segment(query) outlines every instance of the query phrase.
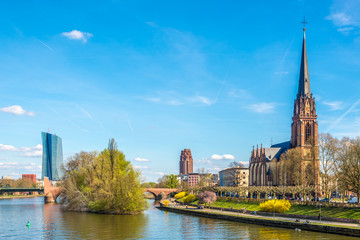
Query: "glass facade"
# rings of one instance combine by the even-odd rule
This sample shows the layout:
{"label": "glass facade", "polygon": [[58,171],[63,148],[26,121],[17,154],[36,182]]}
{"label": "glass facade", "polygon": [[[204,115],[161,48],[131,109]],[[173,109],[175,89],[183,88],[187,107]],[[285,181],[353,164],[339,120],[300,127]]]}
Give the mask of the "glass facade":
{"label": "glass facade", "polygon": [[42,144],[43,148],[42,159],[42,178],[47,177],[51,180],[58,181],[56,180],[60,180],[63,176],[63,172],[62,167],[63,163],[62,140],[61,138],[55,135],[48,133],[43,132],[41,133],[42,137]]}

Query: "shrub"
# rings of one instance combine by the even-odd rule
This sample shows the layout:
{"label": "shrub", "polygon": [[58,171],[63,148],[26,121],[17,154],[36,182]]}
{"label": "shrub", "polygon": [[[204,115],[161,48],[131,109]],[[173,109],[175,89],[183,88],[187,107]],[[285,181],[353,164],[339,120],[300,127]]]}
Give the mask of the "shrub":
{"label": "shrub", "polygon": [[188,195],[183,199],[185,203],[190,203],[196,200],[197,199],[195,195],[191,194]]}
{"label": "shrub", "polygon": [[210,204],[216,201],[217,198],[215,193],[210,191],[205,191],[203,192],[202,192],[197,196],[199,200],[199,203],[203,203],[207,204],[206,203]]}
{"label": "shrub", "polygon": [[164,203],[164,204],[166,208],[169,204],[169,200],[165,200]]}
{"label": "shrub", "polygon": [[289,210],[291,206],[290,202],[287,200],[278,200],[272,199],[274,200],[269,200],[263,203],[260,203],[260,210],[266,212],[273,212],[274,210],[276,211],[274,212],[283,213]]}
{"label": "shrub", "polygon": [[186,196],[187,194],[188,193],[184,191],[182,192],[181,192],[177,194],[174,196],[176,199],[180,199]]}

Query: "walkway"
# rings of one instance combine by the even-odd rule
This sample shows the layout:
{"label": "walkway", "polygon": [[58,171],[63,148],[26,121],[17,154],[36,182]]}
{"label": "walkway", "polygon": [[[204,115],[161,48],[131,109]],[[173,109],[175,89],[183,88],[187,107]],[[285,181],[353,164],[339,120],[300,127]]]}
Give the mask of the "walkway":
{"label": "walkway", "polygon": [[[195,210],[199,211],[208,212],[226,215],[237,216],[251,218],[255,218],[273,220],[278,220],[282,221],[295,222],[296,218],[277,217],[275,214],[275,217],[271,216],[257,215],[242,213],[235,212],[225,211],[210,209],[204,208],[206,209],[196,209],[198,208],[192,206],[188,206],[189,211],[190,210]],[[300,223],[304,224],[307,221],[311,222],[308,224],[315,224],[332,226],[345,227],[360,229],[360,224],[350,223],[337,222],[325,221],[314,220],[300,219]],[[173,207],[183,208],[186,208],[186,206],[177,204],[177,205]]]}

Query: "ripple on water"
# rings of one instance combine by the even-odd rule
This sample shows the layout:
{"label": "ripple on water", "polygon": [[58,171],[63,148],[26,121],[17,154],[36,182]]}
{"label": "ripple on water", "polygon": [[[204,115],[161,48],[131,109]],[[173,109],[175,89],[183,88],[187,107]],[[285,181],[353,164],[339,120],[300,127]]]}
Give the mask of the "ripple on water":
{"label": "ripple on water", "polygon": [[[268,240],[279,239],[283,240],[308,239],[327,240],[352,239],[356,238],[304,231],[297,231],[290,229],[286,229],[260,226],[206,218],[201,218],[179,214],[166,212],[158,210],[152,206],[142,214],[136,215],[113,215],[66,212],[62,211],[59,204],[43,204],[43,197],[38,198],[12,199],[0,200],[0,239],[37,239],[41,238],[46,239],[235,239],[254,240],[261,239]],[[31,225],[28,229],[26,225],[29,220]],[[153,202],[149,200],[150,205]]]}

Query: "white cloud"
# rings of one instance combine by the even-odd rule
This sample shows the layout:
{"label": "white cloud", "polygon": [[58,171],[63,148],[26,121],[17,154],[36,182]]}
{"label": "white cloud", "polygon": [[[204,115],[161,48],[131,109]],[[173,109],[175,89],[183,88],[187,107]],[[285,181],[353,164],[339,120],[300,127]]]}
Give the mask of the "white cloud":
{"label": "white cloud", "polygon": [[35,113],[31,112],[29,112],[25,110],[19,105],[12,105],[14,106],[5,107],[0,109],[0,111],[13,114],[16,115],[22,115],[35,116]]}
{"label": "white cloud", "polygon": [[149,160],[145,158],[136,157],[134,160],[140,162],[149,162]]}
{"label": "white cloud", "polygon": [[18,175],[20,175],[21,171],[25,169],[26,170],[30,170],[34,172],[38,172],[40,171],[42,167],[41,165],[37,165],[34,163],[28,163],[10,162],[0,162],[0,168],[3,169],[12,169],[17,170],[20,172],[15,174]]}
{"label": "white cloud", "polygon": [[212,105],[213,103],[209,98],[202,96],[195,96],[187,99],[191,102],[197,103],[201,103],[207,105]]}
{"label": "white cloud", "polygon": [[147,169],[150,167],[146,166],[134,166],[134,168],[139,169]]}
{"label": "white cloud", "polygon": [[275,108],[275,104],[273,103],[267,103],[263,102],[265,103],[252,104],[247,108],[254,112],[261,113],[269,113],[273,112],[274,108]]}
{"label": "white cloud", "polygon": [[326,20],[330,20],[333,21],[334,25],[341,27],[344,26],[353,24],[351,17],[352,16],[347,15],[347,13],[343,12],[336,12],[338,13],[333,13],[326,17]]}
{"label": "white cloud", "polygon": [[340,101],[325,101],[321,102],[325,105],[326,105],[331,109],[329,110],[335,111],[333,110],[338,110],[343,108],[342,106],[342,102]]}
{"label": "white cloud", "polygon": [[93,36],[91,33],[78,31],[79,30],[73,30],[69,32],[63,32],[62,35],[70,39],[77,40],[82,40],[84,43],[88,41],[87,40]]}
{"label": "white cloud", "polygon": [[0,151],[13,151],[22,152],[21,155],[21,156],[30,157],[41,157],[42,155],[42,146],[43,145],[39,144],[33,147],[25,147],[17,148],[11,145],[8,145],[0,144]]}
{"label": "white cloud", "polygon": [[17,151],[17,150],[14,146],[10,145],[8,145],[0,144],[0,151]]}
{"label": "white cloud", "polygon": [[360,1],[356,0],[335,0],[332,5],[330,9],[330,14],[324,19],[332,21],[335,27],[336,26],[338,31],[345,35],[352,33],[355,35],[359,35],[360,21],[360,15],[358,14],[360,7]]}
{"label": "white cloud", "polygon": [[[154,97],[142,98],[145,100],[149,102],[157,103],[175,106],[179,106],[185,104],[191,104],[198,103],[206,105],[211,105],[215,103],[215,102],[210,100],[208,97],[200,96],[200,95],[188,97],[183,97],[176,93],[177,92],[172,92],[170,93],[161,93],[161,95],[165,95],[165,97],[159,98],[161,97]],[[168,95],[170,96],[166,96],[166,95]]]}
{"label": "white cloud", "polygon": [[214,155],[211,155],[210,159],[213,160],[233,160],[236,158],[233,155],[229,154],[220,155],[216,154],[212,154]]}

